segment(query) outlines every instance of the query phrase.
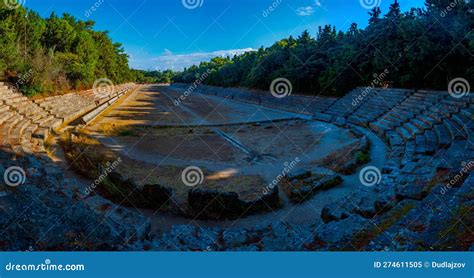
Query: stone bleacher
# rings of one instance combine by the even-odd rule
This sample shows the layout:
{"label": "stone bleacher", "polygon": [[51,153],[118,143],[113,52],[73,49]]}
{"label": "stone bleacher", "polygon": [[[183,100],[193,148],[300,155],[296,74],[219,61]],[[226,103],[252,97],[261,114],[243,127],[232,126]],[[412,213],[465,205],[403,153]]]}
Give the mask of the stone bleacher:
{"label": "stone bleacher", "polygon": [[[472,151],[474,147],[472,142],[474,125],[473,110],[474,97],[466,96],[460,99],[453,98],[446,92],[427,91],[419,90],[371,88],[356,88],[344,96],[338,99],[297,95],[291,95],[284,98],[275,98],[268,92],[231,88],[223,88],[201,85],[190,92],[211,95],[304,114],[311,114],[316,119],[341,125],[351,125],[362,126],[373,132],[385,141],[390,148],[391,156],[387,164],[403,167],[408,163],[419,160],[420,155],[428,156],[437,154],[441,150],[465,150],[461,159],[474,158]],[[172,87],[183,92],[191,88],[189,84],[173,84]]]}
{"label": "stone bleacher", "polygon": [[18,154],[24,153],[28,154],[37,153],[44,153],[44,143],[50,132],[93,110],[97,107],[109,101],[117,99],[131,89],[134,84],[127,84],[116,86],[112,89],[99,92],[93,90],[56,96],[33,100],[31,100],[20,93],[8,87],[6,83],[0,82],[0,146],[3,150]]}
{"label": "stone bleacher", "polygon": [[[337,100],[321,101],[329,104],[305,110],[305,113],[312,113],[315,119],[335,124],[350,129],[365,129],[383,140],[387,147],[385,163],[380,171],[382,175],[380,184],[372,187],[356,186],[350,196],[324,206],[320,216],[325,224],[306,227],[299,225],[288,225],[290,230],[305,232],[322,244],[314,249],[322,250],[474,250],[472,243],[472,229],[474,221],[472,216],[474,177],[472,173],[474,162],[474,97],[472,93],[457,99],[445,91],[404,90],[400,89],[357,88]],[[210,94],[287,110],[298,112],[298,104],[307,102],[310,97],[297,95],[272,101],[270,92],[257,92],[255,96],[248,96],[252,91],[201,86],[193,92]],[[251,233],[261,235],[265,242],[262,246],[271,250],[280,250],[281,244],[272,249],[265,235],[267,226],[250,229]],[[242,242],[233,241],[232,245],[246,250],[247,243],[244,235]],[[314,242],[304,242],[301,250],[312,250]],[[290,240],[285,232],[282,237],[274,241],[300,242]],[[173,86],[183,92],[190,86],[181,84]],[[276,235],[270,226],[267,237],[273,239]],[[235,234],[247,234],[236,228]],[[235,232],[225,230],[223,234]],[[292,246],[292,250],[301,248]],[[373,151],[372,156],[379,154]]]}
{"label": "stone bleacher", "polygon": [[[205,85],[201,85],[193,90],[189,90],[193,93],[200,93],[249,103],[296,113],[312,115],[320,113],[324,111],[338,99],[335,98],[322,97],[314,96],[291,95],[281,98],[277,98],[273,96],[268,92],[257,91],[240,88],[223,88]],[[190,88],[190,84],[174,83],[171,87],[184,92]]]}
{"label": "stone bleacher", "polygon": [[331,121],[344,124],[348,122],[352,124],[364,126],[373,121],[400,103],[414,92],[409,90],[394,89],[390,90],[371,88],[358,88],[353,90],[346,95],[335,102],[325,111],[322,113],[329,115]]}

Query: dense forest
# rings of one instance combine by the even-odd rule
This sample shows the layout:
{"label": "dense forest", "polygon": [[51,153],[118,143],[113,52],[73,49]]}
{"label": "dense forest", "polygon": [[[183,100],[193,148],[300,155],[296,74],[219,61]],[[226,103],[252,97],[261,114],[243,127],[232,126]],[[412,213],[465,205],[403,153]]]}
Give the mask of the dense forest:
{"label": "dense forest", "polygon": [[204,81],[205,84],[228,87],[243,87],[268,90],[270,83],[277,78],[284,77],[290,80],[296,92],[311,94],[340,95],[357,86],[366,86],[373,83],[374,77],[386,72],[382,85],[446,90],[449,80],[459,77],[474,81],[474,2],[462,0],[426,0],[425,9],[414,8],[402,14],[399,3],[395,0],[384,16],[378,7],[369,12],[369,25],[362,30],[354,23],[347,32],[337,31],[334,26],[328,25],[315,29],[316,37],[312,37],[307,30],[297,38],[291,37],[280,40],[272,46],[232,57],[218,57],[186,69],[182,72],[133,70],[129,68],[128,57],[120,43],[113,43],[107,32],[94,31],[94,21],[81,21],[66,13],[59,17],[53,13],[47,18],[43,18],[33,11],[20,7],[13,9],[6,7],[4,1],[0,1],[0,80],[7,80],[17,85],[20,90],[29,95],[76,89],[90,88],[97,78],[107,78],[116,83],[131,81],[147,83],[158,82],[181,82],[192,83],[204,73],[210,73]]}
{"label": "dense forest", "polygon": [[172,70],[156,71],[151,71],[137,70],[133,69],[132,72],[134,77],[134,81],[141,83],[170,83],[172,79],[175,74]]}
{"label": "dense forest", "polygon": [[232,57],[219,57],[189,68],[173,76],[173,81],[191,83],[205,72],[210,72],[205,84],[228,87],[243,87],[268,90],[273,79],[284,77],[290,80],[296,92],[311,94],[340,95],[357,86],[367,86],[373,83],[374,77],[387,72],[383,85],[399,87],[435,89],[446,90],[450,79],[462,77],[468,80],[474,80],[474,3],[468,1],[458,0],[427,0],[424,8],[412,8],[409,12],[402,13],[399,3],[395,0],[386,14],[382,15],[380,8],[375,8],[369,12],[369,24],[365,29],[361,29],[354,23],[347,32],[337,31],[334,26],[328,25],[319,28],[314,39],[307,30],[296,38],[290,37],[279,41],[270,47]]}
{"label": "dense forest", "polygon": [[93,31],[94,22],[77,20],[72,15],[64,14],[61,18],[54,14],[47,18],[42,18],[36,13],[20,6],[14,9],[8,8],[3,1],[0,1],[0,80],[7,80],[17,85],[20,90],[29,95],[74,89],[90,88],[97,78],[107,78],[116,83],[120,83],[136,79],[134,73],[128,67],[128,57],[121,45],[112,41],[106,32]]}

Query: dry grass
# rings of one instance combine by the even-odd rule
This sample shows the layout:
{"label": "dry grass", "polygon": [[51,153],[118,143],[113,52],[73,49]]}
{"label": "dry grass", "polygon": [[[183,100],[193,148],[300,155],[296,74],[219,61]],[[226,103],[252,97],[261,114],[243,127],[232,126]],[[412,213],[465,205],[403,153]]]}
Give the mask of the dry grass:
{"label": "dry grass", "polygon": [[73,168],[85,176],[94,179],[98,176],[98,165],[104,165],[108,162],[117,160],[118,156],[113,152],[105,148],[96,140],[86,134],[78,133],[72,133],[68,131],[62,134],[59,139],[59,142],[64,151],[65,156],[72,164]]}

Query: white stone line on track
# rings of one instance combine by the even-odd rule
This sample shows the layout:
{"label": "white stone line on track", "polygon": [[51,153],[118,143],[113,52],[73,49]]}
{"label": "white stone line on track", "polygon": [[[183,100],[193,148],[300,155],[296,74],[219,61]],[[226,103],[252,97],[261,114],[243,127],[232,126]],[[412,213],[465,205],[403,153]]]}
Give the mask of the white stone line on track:
{"label": "white stone line on track", "polygon": [[[247,155],[252,156],[251,158],[254,159],[254,154],[258,153],[247,146],[246,146],[241,142],[238,139],[234,138],[216,126],[212,126],[212,123],[203,118],[196,113],[191,109],[185,106],[184,102],[177,106],[178,108],[183,110],[202,122],[199,123],[202,124],[212,127],[210,129],[216,134]],[[169,96],[167,92],[161,91],[161,93],[172,102],[175,100],[170,96]]]}

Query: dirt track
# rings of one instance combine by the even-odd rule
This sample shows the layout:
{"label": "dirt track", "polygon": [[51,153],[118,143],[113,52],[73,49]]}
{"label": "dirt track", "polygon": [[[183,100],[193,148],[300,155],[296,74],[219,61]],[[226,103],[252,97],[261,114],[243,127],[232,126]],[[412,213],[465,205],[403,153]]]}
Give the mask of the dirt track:
{"label": "dirt track", "polygon": [[[357,141],[350,132],[332,125],[311,120],[305,116],[206,95],[191,94],[177,106],[173,103],[182,93],[163,86],[147,85],[129,95],[114,105],[87,128],[101,143],[140,165],[151,165],[153,170],[149,171],[158,177],[161,182],[167,174],[166,168],[172,166],[174,170],[168,174],[174,182],[168,186],[180,186],[178,177],[179,169],[192,165],[202,168],[207,175],[206,179],[217,176],[218,184],[232,189],[229,178],[237,182],[239,177],[259,176],[267,184],[273,181],[282,171],[284,166],[297,158],[301,161],[297,168],[304,168],[321,159]],[[318,215],[308,215],[304,212],[312,211],[351,193],[354,186],[352,177],[348,177],[347,182],[331,191],[321,193],[310,201],[300,206],[289,206],[274,213],[247,217],[238,221],[237,225],[251,226],[257,223],[283,220],[291,222],[302,223],[316,219]],[[164,216],[154,215],[157,230],[166,229],[161,221]],[[251,160],[245,149],[261,155],[259,160]],[[170,224],[180,223],[184,219],[166,216]],[[228,136],[242,145],[244,149],[240,148],[224,137]],[[329,169],[316,167],[312,169],[327,174]],[[261,192],[262,184],[258,183],[252,191]],[[242,188],[235,191],[247,192],[249,188]],[[227,225],[224,221],[218,225]]]}

